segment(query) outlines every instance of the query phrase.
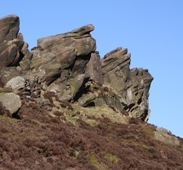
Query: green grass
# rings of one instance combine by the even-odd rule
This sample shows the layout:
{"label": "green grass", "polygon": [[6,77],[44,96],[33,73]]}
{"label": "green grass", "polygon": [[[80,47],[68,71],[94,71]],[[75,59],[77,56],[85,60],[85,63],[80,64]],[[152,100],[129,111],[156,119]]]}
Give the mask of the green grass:
{"label": "green grass", "polygon": [[154,134],[155,136],[154,132],[156,131],[155,127],[148,126],[144,126],[143,128],[142,126],[142,131],[150,137],[154,139]]}
{"label": "green grass", "polygon": [[105,153],[104,151],[103,155],[104,153],[104,158],[105,158],[111,162],[114,163],[118,163],[119,159],[118,157],[110,153]]}
{"label": "green grass", "polygon": [[90,164],[91,164],[97,168],[99,170],[108,170],[109,169],[107,165],[102,162],[99,162],[95,156],[94,155],[90,155],[89,153],[88,157]]}

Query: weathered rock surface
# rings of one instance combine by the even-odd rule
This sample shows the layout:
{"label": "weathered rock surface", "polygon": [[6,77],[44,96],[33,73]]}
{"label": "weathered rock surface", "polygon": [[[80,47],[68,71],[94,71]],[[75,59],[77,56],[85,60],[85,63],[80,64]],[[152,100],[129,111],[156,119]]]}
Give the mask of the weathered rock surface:
{"label": "weathered rock surface", "polygon": [[6,16],[0,19],[0,29],[1,27],[0,34],[0,43],[5,42],[3,41],[8,41],[12,40],[16,38],[19,31],[19,17],[15,15],[8,15],[10,16]]}
{"label": "weathered rock surface", "polygon": [[91,79],[100,84],[103,84],[102,69],[100,60],[100,56],[96,51],[95,53],[91,53],[91,56],[89,62],[87,64],[86,73],[86,75],[87,73],[90,78]]}
{"label": "weathered rock surface", "polygon": [[9,40],[11,41],[1,43],[0,50],[0,56],[1,56],[0,60],[1,64],[0,67],[6,66],[4,67],[11,66],[17,66],[19,61],[20,60],[21,60],[23,56],[20,53],[20,49],[22,48],[23,44],[23,42],[18,40],[19,39],[15,39],[13,40]]}
{"label": "weathered rock surface", "polygon": [[3,67],[5,68],[1,68],[0,73],[0,87],[4,87],[7,82],[14,77],[19,75],[19,73],[16,69],[15,67]]}
{"label": "weathered rock surface", "polygon": [[94,26],[90,24],[73,30],[69,32],[52,36],[41,38],[37,40],[37,47],[33,47],[31,51],[28,50],[28,44],[23,39],[23,35],[19,31],[19,16],[11,15],[0,19],[0,25],[3,29],[0,32],[1,37],[0,42],[0,65],[1,69],[0,76],[0,86],[7,89],[11,89],[15,93],[21,96],[21,98],[41,98],[45,92],[52,92],[56,94],[57,98],[61,101],[73,102],[85,107],[90,106],[102,106],[107,105],[114,110],[121,113],[128,112],[128,116],[138,118],[144,121],[147,121],[149,114],[148,100],[150,85],[153,78],[148,71],[141,68],[129,69],[131,57],[126,48],[124,49],[120,47],[108,53],[101,59],[98,51],[96,51],[96,40],[91,36],[90,32],[94,30]]}
{"label": "weathered rock surface", "polygon": [[147,69],[137,68],[130,70],[131,83],[132,83],[130,88],[128,89],[127,90],[127,102],[129,106],[130,111],[133,117],[137,117],[143,119],[141,120],[147,121],[149,117],[150,111],[148,105],[149,104],[148,101],[150,85],[153,79],[153,78],[150,74]]}
{"label": "weathered rock surface", "polygon": [[24,88],[25,84],[25,79],[23,77],[17,76],[18,77],[14,77],[7,82],[5,86],[6,89],[18,90],[22,88]]}

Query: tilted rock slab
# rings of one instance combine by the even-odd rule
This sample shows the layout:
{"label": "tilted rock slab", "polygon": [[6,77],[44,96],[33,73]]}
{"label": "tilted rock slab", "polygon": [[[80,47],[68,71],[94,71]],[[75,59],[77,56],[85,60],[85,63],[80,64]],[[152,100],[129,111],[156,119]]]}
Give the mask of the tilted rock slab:
{"label": "tilted rock slab", "polygon": [[20,21],[18,16],[14,15],[10,15],[0,19],[0,61],[0,67],[18,66],[20,61],[22,60],[25,55],[26,55],[26,57],[30,59],[32,55],[27,48],[28,48],[28,45],[23,41],[23,37],[22,34],[18,34],[19,30]]}
{"label": "tilted rock slab", "polygon": [[150,85],[153,79],[153,77],[149,74],[147,69],[138,68],[130,69],[130,63],[131,59],[130,58],[131,56],[126,48],[119,47],[112,51],[106,54],[102,60],[102,73],[104,81],[104,84],[108,84],[114,88],[121,96],[126,102],[128,106],[127,110],[130,114],[130,116],[135,117],[141,118],[141,119],[146,121],[150,112],[148,106],[148,101]]}

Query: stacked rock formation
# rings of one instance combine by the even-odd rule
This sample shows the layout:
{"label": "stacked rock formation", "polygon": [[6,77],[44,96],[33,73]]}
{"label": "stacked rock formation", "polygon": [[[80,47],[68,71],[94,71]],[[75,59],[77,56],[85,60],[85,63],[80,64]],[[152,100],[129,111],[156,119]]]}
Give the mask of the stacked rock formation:
{"label": "stacked rock formation", "polygon": [[0,19],[0,85],[1,89],[0,93],[0,102],[6,107],[4,100],[5,97],[1,97],[11,93],[17,97],[16,99],[19,103],[18,107],[12,111],[8,108],[11,114],[15,114],[21,106],[21,102],[24,98],[36,101],[36,98],[42,98],[44,92],[50,92],[55,93],[59,101],[66,101],[72,103],[76,103],[84,107],[90,106],[101,106],[106,105],[113,108],[116,112],[127,112],[129,116],[139,118],[144,121],[147,121],[149,114],[148,99],[150,86],[153,79],[147,69],[138,68],[130,69],[130,55],[127,49],[118,48],[108,53],[101,59],[98,51],[96,51],[96,40],[91,36],[90,32],[94,30],[94,25],[87,25],[66,33],[38,39],[36,48],[35,46],[30,52],[27,44],[23,39],[23,35],[19,31],[19,17],[15,15],[10,15]]}

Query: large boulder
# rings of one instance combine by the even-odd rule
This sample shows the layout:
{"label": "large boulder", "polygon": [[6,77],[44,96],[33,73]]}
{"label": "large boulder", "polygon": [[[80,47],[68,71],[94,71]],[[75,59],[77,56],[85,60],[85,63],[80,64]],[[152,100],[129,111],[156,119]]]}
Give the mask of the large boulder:
{"label": "large boulder", "polygon": [[0,93],[0,102],[2,103],[2,107],[3,105],[6,109],[6,111],[7,109],[12,117],[14,113],[15,114],[20,108],[22,104],[20,96],[17,95],[13,93]]}
{"label": "large boulder", "polygon": [[43,50],[48,51],[52,51],[55,55],[61,53],[61,52],[64,48],[65,47],[73,47],[77,56],[86,55],[96,50],[96,40],[91,37],[90,32],[94,30],[94,26],[90,24],[76,29],[70,32],[64,33],[65,34],[60,34],[53,36],[38,39],[38,47],[39,47]]}
{"label": "large boulder", "polygon": [[23,89],[25,85],[25,79],[22,77],[20,76],[16,76],[18,77],[14,77],[7,82],[5,86],[5,89],[10,89],[14,91],[21,89]]}

